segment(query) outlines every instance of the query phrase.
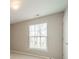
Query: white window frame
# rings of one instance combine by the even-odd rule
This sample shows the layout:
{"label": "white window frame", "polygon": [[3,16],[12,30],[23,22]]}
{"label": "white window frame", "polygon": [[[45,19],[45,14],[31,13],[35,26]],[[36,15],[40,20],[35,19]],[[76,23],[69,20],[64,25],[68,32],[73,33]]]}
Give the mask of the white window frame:
{"label": "white window frame", "polygon": [[[47,51],[47,37],[48,37],[48,35],[47,36],[42,36],[40,35],[40,36],[31,36],[29,35],[29,47],[30,49],[35,49],[35,50],[44,50],[44,51]],[[42,47],[38,48],[37,47],[30,47],[31,42],[30,42],[30,39],[31,37],[34,37],[34,41],[36,37],[44,38],[43,37],[46,38],[45,40],[46,40],[45,45],[46,45],[46,47],[45,48],[42,48]],[[34,27],[35,25],[46,24],[46,27],[47,27],[47,23],[33,24]],[[40,43],[40,47],[42,43],[41,43],[42,42],[41,39],[40,40],[41,41]],[[29,27],[33,25],[29,25]],[[29,34],[30,34],[30,31],[29,31]],[[30,30],[30,29],[29,29]],[[48,30],[48,29],[47,29]],[[41,32],[41,31],[40,31]],[[47,31],[46,31],[47,32]]]}

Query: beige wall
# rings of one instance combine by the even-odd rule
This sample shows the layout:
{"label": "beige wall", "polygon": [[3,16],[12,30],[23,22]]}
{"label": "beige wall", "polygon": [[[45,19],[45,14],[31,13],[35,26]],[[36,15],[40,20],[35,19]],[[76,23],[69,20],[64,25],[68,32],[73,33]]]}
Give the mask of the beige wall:
{"label": "beige wall", "polygon": [[[63,13],[64,12],[60,13],[48,16],[44,17],[31,20],[18,23],[14,24],[11,25],[11,49],[15,50],[24,51],[34,54],[42,55],[46,56],[53,57],[56,59],[62,59],[63,57],[62,53],[63,55],[63,38],[62,40],[63,36]],[[28,26],[31,24],[44,23],[42,22],[47,22],[48,24],[48,44],[47,42],[48,47],[48,51],[46,53],[45,51],[33,50],[28,49],[28,45],[29,47],[28,42],[29,42],[28,35]]]}

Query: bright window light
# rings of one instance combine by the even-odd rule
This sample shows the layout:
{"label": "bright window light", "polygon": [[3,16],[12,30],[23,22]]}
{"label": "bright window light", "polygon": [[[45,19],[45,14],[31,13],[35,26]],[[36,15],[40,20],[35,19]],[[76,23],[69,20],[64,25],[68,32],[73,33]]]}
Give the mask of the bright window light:
{"label": "bright window light", "polygon": [[39,24],[31,25],[29,27],[29,47],[35,49],[43,50],[47,50],[47,23],[41,23],[43,24]]}

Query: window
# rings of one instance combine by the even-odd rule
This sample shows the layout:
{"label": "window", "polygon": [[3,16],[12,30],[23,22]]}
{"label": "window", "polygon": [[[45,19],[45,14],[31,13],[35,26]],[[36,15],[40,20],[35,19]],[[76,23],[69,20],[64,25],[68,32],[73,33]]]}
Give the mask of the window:
{"label": "window", "polygon": [[32,48],[36,49],[47,50],[47,23],[41,23],[43,24],[39,24],[31,25],[29,27],[29,47]]}

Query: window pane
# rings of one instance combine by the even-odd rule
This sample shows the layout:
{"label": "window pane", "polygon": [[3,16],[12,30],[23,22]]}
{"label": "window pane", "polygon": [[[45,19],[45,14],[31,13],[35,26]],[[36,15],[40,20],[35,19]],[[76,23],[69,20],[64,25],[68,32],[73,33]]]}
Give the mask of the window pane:
{"label": "window pane", "polygon": [[36,26],[32,25],[30,26],[29,27],[29,36],[34,36],[35,34],[35,27]]}
{"label": "window pane", "polygon": [[40,48],[40,37],[35,37],[35,48]]}
{"label": "window pane", "polygon": [[41,49],[47,49],[47,37],[41,37]]}
{"label": "window pane", "polygon": [[30,48],[34,48],[34,37],[29,37],[30,41],[29,44],[30,42]]}
{"label": "window pane", "polygon": [[35,26],[35,36],[40,36],[40,25],[38,24],[36,25]]}
{"label": "window pane", "polygon": [[47,36],[47,23],[43,23],[45,24],[41,24],[41,36]]}

